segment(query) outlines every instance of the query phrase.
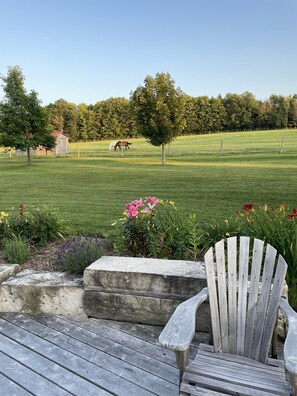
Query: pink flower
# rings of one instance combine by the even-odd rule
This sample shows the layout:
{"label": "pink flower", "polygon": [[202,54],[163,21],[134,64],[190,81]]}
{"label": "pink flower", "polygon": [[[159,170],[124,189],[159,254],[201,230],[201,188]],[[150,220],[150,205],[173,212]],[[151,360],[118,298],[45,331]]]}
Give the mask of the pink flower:
{"label": "pink flower", "polygon": [[148,204],[149,208],[152,209],[154,207],[158,204],[159,204],[159,200],[154,197],[148,196],[150,197],[146,197],[145,199]]}
{"label": "pink flower", "polygon": [[130,209],[126,210],[126,213],[125,211],[127,218],[133,218],[138,217],[139,213],[135,207],[131,207]]}
{"label": "pink flower", "polygon": [[126,204],[127,205],[125,206],[127,210],[128,208],[128,210],[133,207],[137,209],[141,207],[143,204],[143,203],[142,199],[138,200],[135,200]]}

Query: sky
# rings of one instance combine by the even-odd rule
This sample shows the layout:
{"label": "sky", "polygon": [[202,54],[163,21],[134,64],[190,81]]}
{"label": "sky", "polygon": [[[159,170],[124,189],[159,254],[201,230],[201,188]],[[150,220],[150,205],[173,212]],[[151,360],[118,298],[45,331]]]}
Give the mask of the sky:
{"label": "sky", "polygon": [[[26,79],[25,84],[27,91],[36,90],[43,104],[47,105],[61,98],[74,103],[94,104],[111,97],[128,97],[142,83],[147,75],[155,76],[157,72],[168,72],[180,88],[187,94],[193,96],[224,96],[228,93],[252,92],[258,99],[264,100],[273,94],[288,96],[297,92],[297,0],[0,0],[0,74],[6,76],[9,66],[20,66]],[[3,100],[3,91],[0,87],[0,100]]]}

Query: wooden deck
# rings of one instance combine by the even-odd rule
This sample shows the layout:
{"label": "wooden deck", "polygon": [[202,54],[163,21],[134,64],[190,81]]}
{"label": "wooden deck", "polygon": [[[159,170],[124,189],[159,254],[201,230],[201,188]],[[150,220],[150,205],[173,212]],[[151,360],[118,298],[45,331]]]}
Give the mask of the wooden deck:
{"label": "wooden deck", "polygon": [[[157,341],[161,328],[102,320],[65,317],[41,316],[30,316],[18,314],[6,314],[0,313],[0,383],[1,395],[8,396],[36,395],[41,396],[77,395],[81,396],[90,395],[99,395],[141,396],[152,395],[173,396],[178,395],[178,371],[175,366],[175,353],[163,349],[158,345]],[[195,347],[192,347],[191,354],[195,355]]]}

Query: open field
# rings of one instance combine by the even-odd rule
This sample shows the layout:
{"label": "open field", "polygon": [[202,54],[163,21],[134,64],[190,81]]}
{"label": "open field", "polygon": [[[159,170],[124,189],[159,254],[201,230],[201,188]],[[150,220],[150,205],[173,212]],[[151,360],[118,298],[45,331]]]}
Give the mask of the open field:
{"label": "open field", "polygon": [[[198,212],[198,219],[221,219],[229,216],[248,202],[259,204],[266,203],[276,205],[282,202],[291,207],[297,207],[297,130],[231,133],[181,137],[171,144],[166,167],[161,167],[161,149],[150,145],[143,139],[132,139],[131,149],[124,152],[124,159],[119,152],[108,152],[108,141],[72,144],[70,156],[64,158],[42,157],[34,159],[32,166],[26,166],[26,157],[18,158],[13,154],[11,159],[1,151],[0,158],[0,210],[6,210],[12,207],[18,207],[21,201],[25,206],[46,204],[58,211],[60,215],[75,232],[98,233],[107,231],[114,220],[121,217],[125,202],[144,196],[151,195],[175,201],[177,206],[186,212]],[[284,152],[280,154],[281,141],[284,136]],[[222,139],[224,151],[220,156]],[[80,152],[80,158],[77,157],[77,145]]]}

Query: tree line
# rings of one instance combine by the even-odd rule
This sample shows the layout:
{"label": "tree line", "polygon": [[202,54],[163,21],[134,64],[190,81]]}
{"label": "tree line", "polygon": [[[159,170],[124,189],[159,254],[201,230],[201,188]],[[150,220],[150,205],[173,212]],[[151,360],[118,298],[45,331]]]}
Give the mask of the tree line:
{"label": "tree line", "polygon": [[175,83],[169,73],[157,73],[155,77],[147,76],[144,81],[144,85],[140,85],[130,94],[130,99],[122,98],[111,98],[98,102],[94,105],[68,103],[65,99],[59,99],[54,103],[46,106],[42,106],[36,91],[27,92],[24,85],[25,78],[20,67],[9,67],[7,76],[0,76],[3,82],[4,97],[0,104],[0,144],[7,149],[26,150],[29,164],[31,150],[41,146],[48,150],[55,146],[55,138],[51,135],[53,130],[60,130],[73,141],[99,140],[143,136],[154,146],[162,146],[162,164],[165,165],[165,145],[171,143],[178,135],[203,134],[224,131],[233,131],[262,129],[297,128],[297,95],[284,96],[272,94],[268,100],[257,100],[252,93],[246,92],[240,95],[229,93],[224,97],[220,96],[208,98],[207,96],[193,97],[184,94],[179,87],[175,88]]}
{"label": "tree line", "polygon": [[[184,125],[181,134],[185,135],[196,134],[204,134],[217,132],[249,130],[292,128],[297,128],[297,94],[288,96],[272,95],[266,100],[257,100],[253,94],[247,91],[242,94],[229,93],[224,96],[214,97],[202,96],[194,97],[184,94]],[[99,101],[94,105],[81,104],[77,105],[60,99],[44,107],[48,113],[51,125],[54,130],[60,130],[73,141],[102,140],[109,139],[139,137],[140,133],[133,109],[133,92],[130,99],[120,97]]]}

